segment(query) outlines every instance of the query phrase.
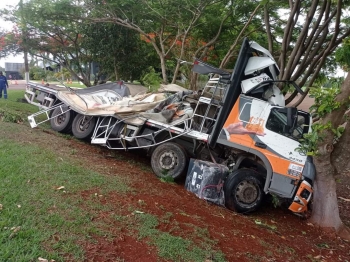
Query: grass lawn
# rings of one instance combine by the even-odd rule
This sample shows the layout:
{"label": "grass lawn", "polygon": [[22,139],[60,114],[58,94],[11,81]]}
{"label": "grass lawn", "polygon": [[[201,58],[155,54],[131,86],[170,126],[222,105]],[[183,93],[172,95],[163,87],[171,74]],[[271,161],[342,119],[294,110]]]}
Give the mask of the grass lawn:
{"label": "grass lawn", "polygon": [[[89,212],[78,207],[83,198],[75,196],[71,198],[66,196],[84,190],[92,188],[103,187],[104,194],[111,190],[123,192],[129,190],[126,184],[114,177],[107,177],[84,168],[75,166],[73,162],[67,157],[62,156],[58,157],[54,148],[43,148],[30,142],[34,138],[27,135],[31,130],[27,124],[12,124],[26,122],[26,116],[39,110],[31,105],[16,101],[23,98],[24,91],[8,90],[9,99],[0,99],[0,227],[0,261],[36,261],[40,257],[53,259],[57,261],[64,261],[68,258],[77,261],[83,261],[83,253],[78,243],[79,238],[87,238],[91,234],[99,234],[98,230],[92,225]],[[28,136],[28,143],[22,142]]]}
{"label": "grass lawn", "polygon": [[[95,244],[99,238],[108,239],[115,237],[111,232],[115,230],[109,221],[95,220],[102,212],[111,213],[111,218],[127,230],[129,235],[139,241],[144,241],[151,247],[156,249],[158,256],[168,261],[204,261],[208,253],[214,253],[218,261],[224,261],[224,256],[219,252],[213,251],[216,242],[209,242],[207,235],[203,235],[203,247],[195,247],[191,240],[160,231],[157,227],[159,223],[171,223],[166,219],[160,219],[150,214],[143,212],[135,216],[125,215],[132,213],[139,208],[131,205],[119,206],[114,202],[101,204],[100,196],[117,195],[123,199],[136,192],[124,171],[110,175],[106,166],[101,167],[97,172],[95,167],[98,163],[90,163],[78,156],[74,147],[70,148],[68,143],[74,138],[51,131],[48,124],[35,129],[30,128],[26,120],[28,115],[38,111],[37,107],[21,102],[25,91],[8,90],[9,99],[0,99],[0,261],[26,262],[31,261],[38,261],[38,257],[58,261],[85,261],[85,255],[87,243]],[[113,261],[125,261],[116,254]],[[87,198],[85,192],[90,192]],[[202,235],[196,235],[200,240]],[[78,140],[74,143],[83,143]]]}
{"label": "grass lawn", "polygon": [[101,187],[106,195],[110,190],[124,192],[128,190],[128,186],[117,178],[107,177],[84,168],[75,166],[68,158],[58,157],[55,152],[55,148],[47,149],[28,143],[27,145],[6,138],[6,133],[10,132],[19,136],[22,136],[21,126],[7,123],[2,123],[0,130],[0,158],[1,162],[0,169],[0,202],[1,206],[0,237],[1,248],[0,253],[0,261],[32,261],[40,256],[60,261],[65,261],[64,257],[70,257],[77,261],[81,261],[83,257],[81,249],[77,243],[79,239],[87,238],[91,234],[103,234],[107,232],[99,232],[93,225],[91,219],[92,213],[79,207],[84,200],[75,193],[82,191]]}

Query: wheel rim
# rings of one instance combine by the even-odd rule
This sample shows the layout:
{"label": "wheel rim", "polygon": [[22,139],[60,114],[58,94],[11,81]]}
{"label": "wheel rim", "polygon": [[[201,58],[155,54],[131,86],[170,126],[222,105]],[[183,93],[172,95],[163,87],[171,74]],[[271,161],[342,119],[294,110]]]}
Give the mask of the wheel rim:
{"label": "wheel rim", "polygon": [[238,184],[238,185],[235,192],[236,199],[241,203],[246,204],[251,204],[257,200],[259,193],[259,186],[254,183],[253,182],[245,180]]}
{"label": "wheel rim", "polygon": [[61,115],[60,115],[55,118],[55,123],[56,125],[60,125],[64,123],[66,120],[66,113],[65,113]]}
{"label": "wheel rim", "polygon": [[78,128],[79,130],[83,132],[84,131],[88,129],[90,125],[91,119],[91,117],[84,117],[79,121]]}
{"label": "wheel rim", "polygon": [[177,164],[176,157],[174,153],[175,152],[169,151],[165,151],[160,157],[160,162],[159,160],[160,166],[163,170],[164,169],[168,170],[173,169],[176,165]]}

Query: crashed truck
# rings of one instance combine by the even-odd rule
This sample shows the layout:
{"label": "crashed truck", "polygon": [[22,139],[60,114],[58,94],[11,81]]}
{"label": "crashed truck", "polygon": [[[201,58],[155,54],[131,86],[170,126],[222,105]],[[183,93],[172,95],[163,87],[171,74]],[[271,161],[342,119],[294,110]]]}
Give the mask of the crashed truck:
{"label": "crashed truck", "polygon": [[[293,87],[299,92],[304,92],[293,81],[278,81],[279,68],[270,52],[255,42],[244,39],[232,73],[217,68],[196,59],[192,71],[211,76],[202,91],[194,92],[185,89],[175,93],[165,92],[138,94],[133,96],[125,95],[103,86],[89,88],[84,91],[69,89],[55,93],[56,104],[28,117],[32,128],[43,122],[50,121],[55,130],[70,129],[76,124],[81,127],[81,135],[73,134],[79,138],[83,138],[89,133],[92,144],[102,145],[110,149],[145,149],[151,157],[151,165],[154,172],[159,178],[169,176],[177,179],[187,174],[185,187],[199,197],[227,207],[237,212],[245,213],[254,211],[261,205],[266,194],[270,194],[286,201],[291,211],[298,215],[306,214],[313,192],[313,184],[316,173],[312,158],[297,150],[303,135],[311,131],[312,118],[309,113],[293,107],[286,107],[284,96],[280,89],[284,86]],[[121,84],[118,89],[123,89]]]}

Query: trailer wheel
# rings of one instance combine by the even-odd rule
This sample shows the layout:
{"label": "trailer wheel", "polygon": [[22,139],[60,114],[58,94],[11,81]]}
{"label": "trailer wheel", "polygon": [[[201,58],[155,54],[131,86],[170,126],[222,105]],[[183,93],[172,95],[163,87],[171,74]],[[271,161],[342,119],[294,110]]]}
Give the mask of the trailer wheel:
{"label": "trailer wheel", "polygon": [[171,142],[167,142],[160,145],[153,151],[151,158],[151,165],[154,172],[160,178],[169,176],[175,179],[180,178],[185,173],[187,165],[187,155],[185,150],[179,145]]}
{"label": "trailer wheel", "polygon": [[75,137],[79,139],[87,139],[91,138],[93,132],[95,127],[96,122],[96,118],[91,116],[87,116],[79,114],[77,114],[74,118],[72,125],[72,132]]}
{"label": "trailer wheel", "polygon": [[262,203],[263,199],[263,178],[257,173],[252,170],[248,169],[238,169],[230,174],[226,180],[224,186],[225,199],[226,207],[231,210],[235,211],[239,213],[246,213],[254,211],[259,208]]}
{"label": "trailer wheel", "polygon": [[[53,110],[52,115],[53,118],[50,119],[51,128],[55,131],[63,133],[70,133],[72,129],[72,122],[75,115],[75,112],[71,110],[63,114],[59,115],[61,113],[61,109],[59,108],[57,108]],[[62,107],[65,109],[68,107]]]}

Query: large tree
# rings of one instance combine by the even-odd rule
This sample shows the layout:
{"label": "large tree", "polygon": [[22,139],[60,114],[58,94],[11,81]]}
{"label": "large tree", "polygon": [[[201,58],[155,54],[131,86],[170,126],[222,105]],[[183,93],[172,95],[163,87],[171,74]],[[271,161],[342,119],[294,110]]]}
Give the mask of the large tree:
{"label": "large tree", "polygon": [[[340,218],[337,199],[335,178],[336,172],[335,165],[340,172],[344,171],[344,163],[349,162],[350,158],[348,149],[342,152],[340,152],[344,147],[344,143],[349,144],[349,125],[346,125],[345,130],[339,140],[341,134],[344,127],[342,126],[348,119],[347,113],[350,105],[350,74],[348,74],[340,89],[327,87],[326,91],[320,87],[317,91],[319,95],[316,100],[315,111],[319,118],[317,122],[313,125],[313,129],[312,133],[307,135],[305,142],[307,145],[306,150],[310,153],[314,154],[314,161],[317,172],[316,180],[314,186],[314,196],[312,214],[310,220],[321,227],[335,232],[342,237],[350,240],[350,233],[349,229],[345,227]],[[336,164],[338,159],[344,161],[341,166]]]}
{"label": "large tree", "polygon": [[[280,79],[297,81],[300,86],[306,87],[305,95],[301,96],[295,106],[299,105],[315,82],[320,72],[325,71],[328,60],[333,55],[335,50],[350,33],[350,28],[347,24],[348,18],[349,2],[340,0],[334,1],[329,0],[319,1],[300,1],[289,1],[289,15],[283,27],[283,36],[279,50],[278,60],[281,71]],[[344,115],[349,105],[350,85],[350,74],[342,85],[339,95],[335,99],[335,108],[330,112],[329,107],[314,128],[314,132],[318,133],[317,137],[315,161],[317,173],[315,184],[315,191],[311,221],[322,227],[334,230],[343,237],[350,238],[348,231],[343,225],[339,216],[334,175],[335,171],[330,158],[333,150],[334,132],[340,124],[344,123]],[[271,21],[265,12],[265,21],[270,21],[267,27],[272,28],[268,32],[269,47],[274,54],[276,49],[273,43],[274,30],[278,30],[276,26],[281,27],[281,20]],[[290,102],[296,96],[295,91],[286,102]],[[323,106],[318,109],[319,114],[328,107]]]}
{"label": "large tree", "polygon": [[71,74],[88,86],[90,85],[90,67],[91,61],[89,51],[85,50],[80,47],[82,39],[77,28],[79,24],[69,19],[69,15],[78,15],[81,10],[78,6],[78,1],[75,2],[59,1],[58,2],[47,0],[40,1],[36,0],[31,0],[24,3],[21,0],[19,5],[13,9],[3,10],[2,15],[5,19],[15,23],[18,32],[17,51],[22,51],[27,52],[34,56],[43,60],[44,65],[49,62],[51,64],[55,63],[68,69]]}
{"label": "large tree", "polygon": [[[145,68],[152,66],[156,67],[158,61],[155,53],[147,43],[141,40],[139,35],[135,31],[129,30],[124,27],[110,23],[85,23],[80,26],[80,32],[84,39],[82,46],[83,49],[90,50],[93,61],[97,63],[98,67],[98,75],[106,77],[106,80],[114,79],[117,80],[139,80],[141,77]],[[94,79],[97,80],[98,76]]]}
{"label": "large tree", "polygon": [[102,75],[108,79],[114,77],[118,79],[122,78],[127,80],[139,79],[142,72],[147,66],[152,65],[154,54],[148,47],[145,42],[140,39],[137,33],[117,25],[100,23],[96,24],[90,23],[83,23],[78,19],[72,19],[72,15],[76,18],[85,16],[84,10],[79,5],[79,1],[76,2],[72,1],[30,0],[14,9],[3,13],[8,15],[6,18],[16,23],[18,30],[18,34],[11,33],[6,35],[6,40],[3,45],[2,52],[6,56],[10,51],[13,53],[27,50],[32,56],[40,59],[45,63],[56,64],[67,69],[73,76],[89,86],[91,82],[92,62],[99,68],[95,80]]}
{"label": "large tree", "polygon": [[8,32],[4,30],[3,30],[1,31],[0,32],[0,58],[6,57],[11,54],[15,54],[14,55],[22,51],[22,50],[19,44],[20,38],[17,33],[13,32]]}
{"label": "large tree", "polygon": [[[349,158],[350,154],[350,125],[349,121],[350,117],[350,111],[348,110],[345,114],[343,119],[344,123],[345,129],[342,135],[339,140],[337,145],[332,153],[331,157],[331,161],[336,169],[338,173],[339,173],[345,170],[350,170],[350,162]],[[341,67],[344,71],[349,72],[350,70],[350,38],[347,38],[343,43],[342,47],[336,51],[336,59],[339,63]]]}
{"label": "large tree", "polygon": [[[283,19],[283,15],[276,19],[269,16],[269,9],[275,9],[274,2],[271,1],[267,6],[267,12],[264,14],[270,51],[275,54],[278,54],[277,59],[281,70],[280,79],[297,81],[300,86],[306,86],[305,95],[300,98],[294,106],[299,105],[307,94],[310,88],[321,71],[326,69],[325,65],[330,59],[335,50],[350,33],[350,28],[348,25],[348,20],[349,2],[341,0],[334,1],[330,0],[319,0],[307,1],[298,0],[294,1],[290,1],[284,12],[288,14],[287,19]],[[286,100],[287,104],[293,100],[298,93],[296,91]],[[282,33],[281,41],[277,38]],[[279,42],[278,47],[273,43]]]}
{"label": "large tree", "polygon": [[[120,1],[110,0],[92,1],[86,0],[85,3],[86,10],[90,10],[93,15],[86,18],[93,22],[110,22],[127,28],[135,31],[141,35],[145,41],[149,42],[153,47],[159,58],[163,81],[167,83],[167,64],[166,60],[175,52],[176,54],[174,58],[184,59],[186,50],[189,41],[193,40],[191,33],[196,27],[200,26],[200,19],[203,15],[209,6],[213,10],[221,10],[217,15],[218,21],[225,21],[232,10],[225,7],[233,3],[231,0],[205,0],[153,1],[146,0],[136,1]],[[180,62],[178,62],[175,68],[175,77],[180,65]],[[214,44],[218,37],[214,37],[214,41],[210,44]]]}

